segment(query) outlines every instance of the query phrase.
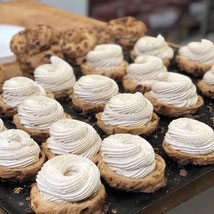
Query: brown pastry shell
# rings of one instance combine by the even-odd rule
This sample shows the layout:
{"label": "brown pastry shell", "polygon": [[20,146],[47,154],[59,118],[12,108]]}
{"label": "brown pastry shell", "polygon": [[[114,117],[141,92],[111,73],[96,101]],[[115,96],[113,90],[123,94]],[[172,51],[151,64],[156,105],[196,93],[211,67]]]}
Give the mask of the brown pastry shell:
{"label": "brown pastry shell", "polygon": [[8,168],[1,166],[0,167],[0,178],[1,178],[12,181],[17,181],[21,182],[29,180],[35,177],[43,165],[45,161],[45,155],[43,151],[40,151],[40,156],[39,160],[32,164],[28,166],[21,168]]}
{"label": "brown pastry shell", "polygon": [[30,195],[31,201],[31,207],[34,211],[35,213],[40,214],[93,214],[100,214],[104,213],[105,205],[105,201],[106,195],[105,188],[101,183],[101,186],[97,193],[89,198],[79,202],[67,203],[68,204],[61,203],[57,203],[45,200],[41,195],[39,190],[36,184],[35,183],[32,187]]}
{"label": "brown pastry shell", "polygon": [[[0,115],[8,118],[11,117],[13,117],[16,113],[17,115],[17,107],[12,107],[6,104],[6,102],[5,104],[3,100],[3,96],[1,93],[0,98]],[[47,97],[54,99],[54,94],[50,92],[46,91]]]}
{"label": "brown pastry shell", "polygon": [[178,150],[174,150],[166,141],[167,140],[164,140],[162,146],[167,155],[174,160],[175,160],[180,164],[184,165],[191,164],[200,165],[204,165],[213,164],[214,162],[214,151],[208,154],[204,155],[194,155],[185,153]]}
{"label": "brown pastry shell", "polygon": [[167,180],[164,176],[165,171],[165,167],[166,167],[164,159],[160,156],[156,154],[155,155],[156,166],[155,170],[150,173],[146,176],[142,178],[132,178],[123,176],[115,172],[104,162],[102,158],[100,160],[98,164],[98,167],[100,171],[101,175],[110,186],[116,189],[127,191],[151,193],[154,192],[165,185]]}
{"label": "brown pastry shell", "polygon": [[203,81],[205,80],[201,80],[197,85],[198,89],[199,88],[203,95],[212,99],[214,99],[214,85],[208,85]]}
{"label": "brown pastry shell", "polygon": [[165,104],[157,101],[157,100],[150,96],[150,95],[147,91],[144,95],[152,104],[156,113],[170,117],[178,117],[187,114],[194,114],[197,112],[198,108],[202,106],[204,103],[203,98],[200,96],[198,96],[198,100],[196,104],[194,106],[186,107],[177,107],[170,104]]}
{"label": "brown pastry shell", "polygon": [[124,60],[122,65],[118,68],[114,70],[97,70],[91,67],[88,63],[89,62],[86,62],[82,64],[81,65],[81,70],[84,75],[93,74],[99,75],[103,75],[111,78],[116,80],[117,81],[121,81],[123,76],[126,74],[126,71],[128,64],[129,63]]}
{"label": "brown pastry shell", "polygon": [[202,76],[205,73],[211,69],[212,65],[210,64],[203,64],[196,62],[193,61],[189,59],[186,59],[181,56],[177,55],[176,57],[176,61],[178,64],[178,68],[179,66],[180,70],[192,75],[196,77]]}
{"label": "brown pastry shell", "polygon": [[[19,129],[23,130],[29,134],[35,141],[41,143],[41,142],[45,142],[50,135],[49,136],[49,132],[48,130],[44,130],[30,129],[23,126],[25,125],[20,124],[19,117],[18,113],[17,115],[16,113],[13,117],[13,122],[16,126]],[[65,114],[67,119],[72,119],[71,115],[70,115],[66,113]]]}
{"label": "brown pastry shell", "polygon": [[127,133],[136,135],[140,135],[142,134],[146,136],[148,136],[153,132],[155,131],[158,125],[159,119],[159,117],[154,113],[152,114],[152,118],[150,122],[145,125],[141,127],[127,127],[117,126],[107,125],[103,122],[101,118],[102,114],[102,112],[101,112],[97,114],[96,113],[97,124],[103,131],[105,134],[110,135],[118,133]]}
{"label": "brown pastry shell", "polygon": [[151,90],[151,84],[141,84],[134,82],[131,78],[130,79],[127,75],[123,77],[122,82],[123,87],[126,92],[135,93],[135,92],[139,92],[144,93]]}
{"label": "brown pastry shell", "polygon": [[90,115],[88,114],[92,115],[93,113],[93,115],[104,110],[105,104],[102,104],[90,103],[78,98],[73,92],[72,94],[72,101],[73,105],[75,108],[76,109],[81,112],[82,115]]}
{"label": "brown pastry shell", "polygon": [[[41,148],[45,154],[48,159],[48,160],[53,158],[57,156],[57,154],[52,153],[50,149],[47,147],[47,143],[42,143]],[[100,153],[97,153],[97,154],[89,160],[93,161],[96,165],[97,164],[100,158]]]}

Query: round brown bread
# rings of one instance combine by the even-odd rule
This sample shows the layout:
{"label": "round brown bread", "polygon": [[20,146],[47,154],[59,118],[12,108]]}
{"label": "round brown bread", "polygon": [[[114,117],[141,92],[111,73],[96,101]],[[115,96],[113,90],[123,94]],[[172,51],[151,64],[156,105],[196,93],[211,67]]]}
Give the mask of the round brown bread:
{"label": "round brown bread", "polygon": [[[17,128],[22,130],[28,133],[35,141],[39,143],[44,142],[45,142],[50,135],[49,132],[49,130],[45,130],[31,129],[24,127],[24,125],[20,124],[19,118],[18,114],[15,114],[13,117],[13,122]],[[70,115],[66,113],[65,114],[67,119],[72,119],[71,115]]]}
{"label": "round brown bread", "polygon": [[155,112],[159,114],[164,115],[170,117],[178,117],[187,114],[194,114],[197,112],[198,108],[202,106],[204,103],[203,98],[200,96],[198,96],[198,100],[196,104],[194,106],[186,107],[177,107],[170,104],[165,104],[157,101],[157,100],[150,96],[149,92],[146,92],[144,95],[152,104]]}
{"label": "round brown bread", "polygon": [[1,178],[12,181],[17,181],[21,182],[29,180],[35,177],[43,165],[45,161],[45,155],[43,151],[41,151],[40,154],[39,160],[32,164],[28,166],[21,168],[8,168],[1,166],[0,167],[0,178]]}
{"label": "round brown bread", "polygon": [[93,115],[104,110],[105,104],[100,104],[90,103],[80,99],[76,96],[75,95],[73,91],[72,96],[72,102],[74,107],[77,111],[81,112],[82,115]]}
{"label": "round brown bread", "polygon": [[160,156],[156,154],[155,155],[156,166],[155,170],[150,173],[146,176],[142,178],[132,178],[123,176],[115,172],[104,162],[102,158],[100,160],[98,164],[98,167],[102,176],[108,184],[110,186],[116,189],[127,191],[151,193],[155,191],[164,186],[165,186],[167,180],[164,176],[165,170],[165,163],[164,159]]}
{"label": "round brown bread", "polygon": [[203,64],[196,62],[193,61],[189,59],[186,59],[181,56],[177,55],[176,58],[176,62],[178,63],[178,67],[179,67],[181,71],[185,72],[192,75],[196,77],[202,76],[205,73],[211,69],[212,65],[210,64]]}
{"label": "round brown bread", "polygon": [[54,39],[54,33],[52,28],[48,26],[44,25],[35,25],[37,26],[30,27],[14,35],[12,39],[11,38],[10,46],[11,50],[17,55],[21,55],[25,54],[29,56],[31,56],[39,53],[49,48],[49,47],[52,43]]}
{"label": "round brown bread", "polygon": [[131,78],[130,79],[127,75],[123,77],[122,82],[123,87],[126,92],[134,93],[139,92],[144,93],[151,90],[151,84],[141,84],[134,82]]}
{"label": "round brown bread", "polygon": [[[136,61],[134,60],[140,55],[137,55],[137,54],[133,49],[130,53],[130,58],[131,56],[132,61]],[[164,65],[167,67],[171,64],[170,63],[171,60],[167,58],[163,59],[162,60]]]}
{"label": "round brown bread", "polygon": [[[3,100],[3,96],[1,93],[0,98],[0,115],[7,118],[13,117],[16,113],[17,115],[17,107],[12,107],[6,104],[6,102],[5,104]],[[46,91],[47,97],[54,99],[54,94],[50,92]]]}
{"label": "round brown bread", "polygon": [[150,122],[149,122],[145,125],[141,127],[127,127],[117,126],[107,125],[103,122],[101,118],[102,114],[102,112],[101,112],[97,114],[96,113],[97,124],[102,130],[105,134],[110,135],[118,133],[127,133],[136,135],[140,135],[142,134],[146,136],[148,136],[157,129],[158,124],[159,120],[159,117],[154,113],[152,114],[152,118]]}
{"label": "round brown bread", "polygon": [[82,64],[81,65],[81,70],[84,75],[93,74],[99,75],[103,75],[111,78],[117,81],[121,81],[123,76],[126,74],[126,70],[128,66],[128,62],[127,62],[124,60],[122,65],[116,69],[114,70],[98,70],[91,67],[88,63],[89,62],[86,62]]}
{"label": "round brown bread", "polygon": [[[57,156],[57,154],[52,153],[51,150],[47,147],[47,143],[42,143],[41,148],[45,154],[48,160],[53,158]],[[100,158],[100,153],[98,153],[93,157],[89,159],[94,162],[96,164],[97,164]]]}
{"label": "round brown bread", "polygon": [[199,88],[203,95],[212,99],[214,99],[214,85],[208,85],[203,81],[205,80],[201,80],[197,85],[198,89]]}
{"label": "round brown bread", "polygon": [[213,164],[214,162],[214,151],[208,154],[204,155],[194,155],[185,153],[178,150],[174,150],[166,141],[167,140],[164,140],[162,146],[167,155],[174,160],[175,160],[180,164],[185,165],[189,164],[200,165],[204,165]]}
{"label": "round brown bread", "polygon": [[104,186],[101,183],[101,186],[97,193],[92,196],[89,198],[79,202],[67,203],[66,204],[62,203],[57,203],[46,200],[43,198],[36,184],[35,183],[32,187],[30,194],[31,202],[31,207],[36,214],[100,214],[104,213],[106,206],[105,207],[105,202],[106,194]]}

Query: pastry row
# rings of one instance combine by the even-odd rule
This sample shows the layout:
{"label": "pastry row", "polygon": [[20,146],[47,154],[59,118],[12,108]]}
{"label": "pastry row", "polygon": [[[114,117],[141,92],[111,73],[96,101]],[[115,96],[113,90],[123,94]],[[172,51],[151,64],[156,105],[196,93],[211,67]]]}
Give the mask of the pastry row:
{"label": "pastry row", "polygon": [[[36,176],[36,183],[32,186],[31,193],[31,208],[37,213],[48,212],[53,213],[57,211],[67,213],[80,213],[82,210],[87,209],[86,213],[102,213],[105,203],[105,189],[100,180],[100,174],[110,186],[114,188],[126,191],[148,192],[153,192],[166,185],[166,179],[164,175],[165,169],[165,163],[161,156],[155,154],[153,149],[149,142],[137,135],[125,134],[117,134],[101,139],[93,127],[81,121],[70,119],[61,119],[51,125],[50,132],[50,136],[40,149],[37,143],[24,131],[17,129],[6,130],[1,120],[0,127],[1,131],[0,136],[0,177],[6,179],[24,181]],[[168,127],[162,146],[168,156],[182,164],[190,164],[205,165],[214,163],[214,130],[207,125],[199,121],[187,118],[179,118],[171,122]],[[49,159],[45,164],[45,155]],[[97,167],[94,163],[98,163]]]}

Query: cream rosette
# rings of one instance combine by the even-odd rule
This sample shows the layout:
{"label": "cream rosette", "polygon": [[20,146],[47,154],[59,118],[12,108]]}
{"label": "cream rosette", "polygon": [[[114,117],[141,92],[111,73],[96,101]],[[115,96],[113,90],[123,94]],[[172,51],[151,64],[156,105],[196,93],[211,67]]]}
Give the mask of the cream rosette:
{"label": "cream rosette", "polygon": [[142,178],[150,173],[155,170],[156,165],[155,158],[155,154],[153,149],[151,145],[144,139],[139,136],[135,135],[127,134],[116,134],[108,137],[104,139],[101,147],[102,157],[104,162],[114,171],[119,174],[127,177],[136,178]]}
{"label": "cream rosette", "polygon": [[123,65],[123,52],[121,46],[120,46],[116,44],[101,44],[103,45],[98,45],[91,51],[87,54],[87,61],[89,65],[93,68],[97,70],[114,70],[118,68],[122,65]]}
{"label": "cream rosette", "polygon": [[201,42],[192,42],[185,46],[179,49],[179,55],[184,58],[187,59],[203,64],[209,64],[214,65],[214,45],[211,41],[204,39],[202,39]]}
{"label": "cream rosette", "polygon": [[0,132],[2,132],[6,130],[6,127],[5,127],[3,122],[1,118],[0,120]]}
{"label": "cream rosette", "polygon": [[203,80],[206,84],[210,86],[214,86],[214,66],[212,66],[210,70],[204,74],[203,79]]}
{"label": "cream rosette", "polygon": [[170,72],[168,72],[167,78],[161,81],[156,81],[152,84],[152,88],[150,92],[147,92],[151,95],[150,96],[157,100],[159,102],[161,102],[165,104],[170,104],[177,107],[188,107],[193,106],[197,103],[198,99],[198,96],[196,92],[196,88],[189,77],[186,76],[181,74]]}
{"label": "cream rosette", "polygon": [[47,139],[47,146],[51,151],[53,153],[58,155],[65,154],[70,154],[68,153],[79,155],[90,159],[91,158],[95,156],[98,152],[100,148],[101,143],[101,139],[100,137],[92,126],[84,122],[78,121],[79,120],[67,119],[63,119],[57,121],[51,125],[50,130],[50,138]]}
{"label": "cream rosette", "polygon": [[166,78],[167,73],[167,69],[166,68],[163,64],[162,60],[160,58],[152,56],[138,56],[133,64],[130,64],[127,68],[127,76],[135,82],[139,84],[152,84],[153,80],[161,80],[165,78]]}
{"label": "cream rosette", "polygon": [[3,102],[12,107],[16,107],[22,103],[26,98],[34,96],[46,96],[46,93],[42,86],[41,86],[32,80],[28,78],[24,77],[14,77],[4,82],[6,83],[3,84]]}
{"label": "cream rosette", "polygon": [[110,99],[106,105],[101,117],[102,121],[107,125],[119,126],[130,127],[128,126],[135,127],[141,127],[151,121],[153,111],[153,107],[150,101],[145,98],[141,93],[138,92],[134,94],[126,93],[116,95]]}
{"label": "cream rosette", "polygon": [[180,118],[175,120],[174,120],[169,124],[168,129],[168,130],[165,136],[165,140],[174,150],[178,150],[181,152],[193,155],[201,155],[208,154],[214,151],[214,133],[213,129],[204,123],[193,119],[185,118]]}
{"label": "cream rosette", "polygon": [[86,158],[75,155],[68,154],[55,157],[45,163],[42,168],[38,173],[36,180],[40,193],[44,199],[52,202],[61,203],[78,202],[88,198],[98,191],[101,185],[100,176],[99,170],[93,162]]}
{"label": "cream rosette", "polygon": [[43,86],[47,91],[53,92],[66,90],[71,89],[76,81],[75,75],[74,74],[73,69],[67,62],[60,58],[56,56],[53,56],[50,58],[51,64],[45,64],[41,65],[35,69],[34,73],[35,81],[39,84]]}
{"label": "cream rosette", "polygon": [[163,37],[159,34],[157,37],[153,37],[147,36],[141,37],[136,43],[134,47],[134,52],[138,55],[147,55],[154,56],[158,57],[163,60],[164,59],[172,59],[174,55],[173,49],[170,47],[169,46]]}
{"label": "cream rosette", "polygon": [[100,75],[85,75],[87,76],[82,76],[75,84],[73,90],[74,88],[74,95],[78,98],[87,102],[98,104],[103,104],[107,102],[110,98],[117,94],[118,94],[119,90],[117,83],[113,80],[111,78]]}
{"label": "cream rosette", "polygon": [[18,110],[19,122],[26,128],[30,129],[45,130],[49,130],[50,127],[52,123],[60,119],[66,118],[65,117],[65,116],[63,108],[57,101],[47,97],[35,96],[36,97],[31,97],[26,99],[18,106]]}
{"label": "cream rosette", "polygon": [[0,133],[0,166],[2,166],[8,168],[22,168],[30,165],[34,163],[39,160],[40,149],[38,145],[29,135],[29,134],[21,130],[15,129],[9,129],[11,130],[7,130]]}

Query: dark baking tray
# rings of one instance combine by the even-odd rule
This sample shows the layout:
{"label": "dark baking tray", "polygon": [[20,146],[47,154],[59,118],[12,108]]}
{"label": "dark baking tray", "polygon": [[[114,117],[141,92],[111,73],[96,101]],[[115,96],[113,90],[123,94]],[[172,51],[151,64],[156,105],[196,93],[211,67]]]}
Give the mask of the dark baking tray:
{"label": "dark baking tray", "polygon": [[[108,213],[128,214],[141,213],[161,213],[173,207],[192,196],[200,192],[214,184],[214,165],[204,166],[181,166],[167,157],[164,152],[161,146],[165,132],[167,131],[168,124],[172,119],[161,116],[161,118],[158,129],[152,136],[147,138],[147,139],[152,145],[157,153],[161,155],[166,160],[166,176],[168,180],[167,185],[163,188],[154,193],[149,194],[139,193],[129,193],[112,189],[103,181],[106,188],[107,194]],[[16,214],[33,213],[29,206],[29,195],[30,187],[33,182],[34,181],[22,184],[2,181],[0,183],[0,207],[10,214]],[[194,118],[199,120],[213,127],[212,117],[213,115],[213,101],[209,99],[204,98],[205,104],[202,108],[200,108],[197,114]],[[105,137],[100,129],[95,124],[95,120],[93,117],[87,118],[82,117],[72,106],[72,102],[69,100],[62,100],[59,102],[63,105],[65,112],[70,114],[75,118],[89,123],[95,127],[95,128],[102,137]],[[14,126],[10,120],[3,119],[7,128],[14,128]],[[24,189],[18,194],[14,194],[14,188],[21,187]],[[75,67],[75,73],[78,79],[81,76],[80,69]],[[171,71],[179,71],[174,63],[169,69]],[[191,77],[195,83],[199,80]],[[192,115],[186,115],[186,117],[193,117]],[[120,92],[122,88],[120,84]]]}

